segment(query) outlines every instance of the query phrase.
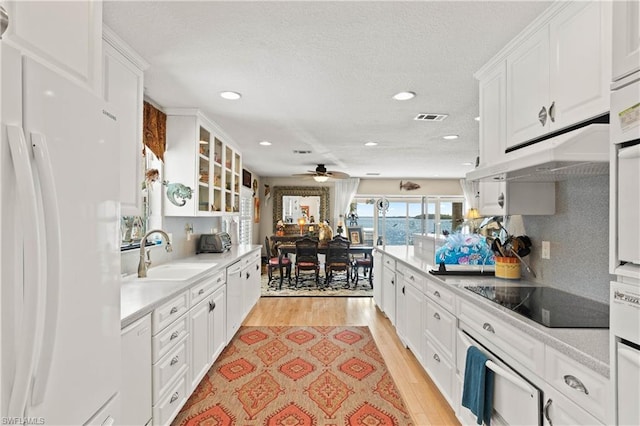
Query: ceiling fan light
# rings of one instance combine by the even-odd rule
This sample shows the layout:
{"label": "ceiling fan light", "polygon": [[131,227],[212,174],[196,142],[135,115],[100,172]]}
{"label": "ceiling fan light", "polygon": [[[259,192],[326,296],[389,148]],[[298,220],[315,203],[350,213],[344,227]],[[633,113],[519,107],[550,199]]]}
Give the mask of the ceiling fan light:
{"label": "ceiling fan light", "polygon": [[313,176],[313,179],[317,182],[322,183],[328,181],[329,177],[327,176]]}

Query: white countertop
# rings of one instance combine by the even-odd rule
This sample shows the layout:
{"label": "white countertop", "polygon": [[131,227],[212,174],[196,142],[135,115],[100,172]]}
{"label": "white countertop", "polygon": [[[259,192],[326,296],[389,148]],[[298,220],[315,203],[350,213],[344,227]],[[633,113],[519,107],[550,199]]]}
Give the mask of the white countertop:
{"label": "white countertop", "polygon": [[211,264],[210,268],[204,270],[188,280],[178,281],[159,281],[148,278],[140,278],[129,276],[123,278],[121,289],[121,328],[125,327],[146,315],[172,297],[187,289],[203,278],[214,274],[232,264],[240,258],[254,251],[261,250],[261,245],[243,245],[241,246],[232,246],[231,250],[224,253],[204,253],[176,260],[170,263],[198,263]]}
{"label": "white countertop", "polygon": [[[472,301],[478,306],[482,306],[486,311],[568,356],[604,376],[609,378],[609,329],[557,328],[546,327],[485,298],[463,288],[468,285],[495,286],[505,286],[505,280],[489,276],[456,276],[434,275],[428,277],[450,287],[456,295]],[[414,256],[413,246],[379,246],[378,250],[424,273],[437,267],[425,260]],[[510,285],[523,285],[537,286],[541,284],[521,280],[512,282],[508,281]]]}

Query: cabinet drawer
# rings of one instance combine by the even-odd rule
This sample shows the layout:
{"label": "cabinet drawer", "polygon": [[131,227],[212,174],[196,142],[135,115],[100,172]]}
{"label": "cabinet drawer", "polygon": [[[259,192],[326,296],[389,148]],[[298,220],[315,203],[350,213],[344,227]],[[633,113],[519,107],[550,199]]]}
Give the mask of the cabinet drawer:
{"label": "cabinet drawer", "polygon": [[153,334],[156,334],[178,318],[188,310],[188,293],[186,291],[154,310],[153,315]]}
{"label": "cabinet drawer", "polygon": [[187,315],[180,316],[181,317],[152,338],[153,344],[153,362],[156,362],[174,348],[179,341],[188,334],[188,326]]}
{"label": "cabinet drawer", "polygon": [[396,261],[392,258],[386,255],[383,255],[382,258],[383,265],[391,269],[395,270],[396,268]]}
{"label": "cabinet drawer", "polygon": [[178,376],[188,370],[187,347],[189,340],[186,336],[176,346],[175,348],[153,365],[153,399],[156,404],[168,390],[169,392],[169,388]]}
{"label": "cabinet drawer", "polygon": [[458,318],[463,324],[461,328],[470,327],[473,331],[474,336],[485,340],[488,348],[495,347],[500,348],[503,353],[510,357],[507,363],[518,363],[540,376],[544,375],[544,344],[526,334],[483,310],[477,308],[467,301],[460,301]]}
{"label": "cabinet drawer", "polygon": [[456,318],[451,314],[439,306],[428,298],[426,309],[426,328],[429,339],[436,339],[448,358],[454,359],[455,338],[456,328]]}
{"label": "cabinet drawer", "polygon": [[545,377],[546,381],[571,400],[583,408],[604,423],[606,419],[605,408],[609,400],[609,380],[584,366],[569,358],[565,355],[552,348],[547,346],[545,354],[546,359],[545,364]]}
{"label": "cabinet drawer", "polygon": [[[421,292],[426,294],[427,288],[427,281],[426,277],[413,269],[403,266],[402,268],[405,282],[413,286]],[[398,270],[400,270],[400,265],[398,265]]]}
{"label": "cabinet drawer", "polygon": [[427,279],[427,289],[426,293],[431,299],[444,308],[453,313],[455,305],[455,295],[448,289],[444,286],[430,279]]}
{"label": "cabinet drawer", "polygon": [[214,288],[214,282],[208,278],[190,288],[190,308],[195,306],[213,292]]}
{"label": "cabinet drawer", "polygon": [[432,379],[436,384],[443,395],[447,400],[451,406],[453,406],[452,395],[455,372],[453,364],[450,359],[446,357],[439,347],[427,338],[426,346],[425,359],[426,367],[429,374]]}
{"label": "cabinet drawer", "polygon": [[187,397],[187,385],[186,370],[179,379],[160,400],[159,399],[153,408],[153,425],[168,425],[175,417],[186,401]]}

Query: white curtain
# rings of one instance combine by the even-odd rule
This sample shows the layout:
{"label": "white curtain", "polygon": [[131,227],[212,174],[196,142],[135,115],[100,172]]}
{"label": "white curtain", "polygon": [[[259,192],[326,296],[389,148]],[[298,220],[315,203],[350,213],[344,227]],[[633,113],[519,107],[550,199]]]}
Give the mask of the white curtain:
{"label": "white curtain", "polygon": [[[358,178],[350,178],[346,179],[336,180],[335,185],[335,193],[334,220],[335,222],[330,225],[335,228],[341,219],[344,223],[344,217],[348,212],[349,206],[357,191],[360,179]],[[343,218],[339,218],[342,214]]]}
{"label": "white curtain", "polygon": [[471,208],[478,208],[476,197],[477,197],[477,183],[464,179],[460,179],[460,183],[462,188],[465,200],[465,203],[467,211]]}

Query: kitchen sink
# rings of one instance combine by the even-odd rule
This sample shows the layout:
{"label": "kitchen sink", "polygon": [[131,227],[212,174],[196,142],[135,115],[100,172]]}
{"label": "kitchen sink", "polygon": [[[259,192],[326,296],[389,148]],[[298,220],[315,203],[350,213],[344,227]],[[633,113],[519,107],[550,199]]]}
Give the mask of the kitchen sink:
{"label": "kitchen sink", "polygon": [[186,281],[210,269],[215,266],[215,264],[209,263],[170,263],[152,267],[147,270],[147,278],[138,278],[136,273],[125,278],[125,281],[135,280],[158,281]]}

